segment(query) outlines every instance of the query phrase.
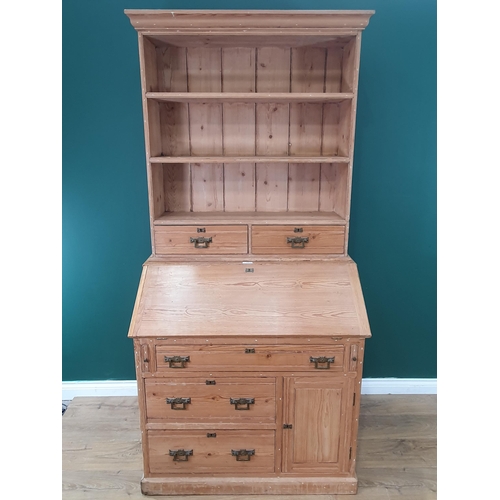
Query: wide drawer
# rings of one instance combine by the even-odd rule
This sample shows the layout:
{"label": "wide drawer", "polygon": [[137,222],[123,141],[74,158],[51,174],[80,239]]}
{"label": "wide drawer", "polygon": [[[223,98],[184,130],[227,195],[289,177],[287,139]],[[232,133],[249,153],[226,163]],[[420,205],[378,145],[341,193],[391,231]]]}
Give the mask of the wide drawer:
{"label": "wide drawer", "polygon": [[345,232],[345,226],[305,226],[283,225],[252,225],[252,254],[289,254],[293,255],[304,254],[340,254],[344,253]]}
{"label": "wide drawer", "polygon": [[197,255],[218,254],[244,254],[248,252],[248,229],[246,225],[236,225],[218,226],[211,225],[207,226],[154,226],[154,237],[156,254],[190,254]]}
{"label": "wide drawer", "polygon": [[250,472],[273,473],[274,467],[275,430],[235,430],[171,431],[149,430],[148,435],[150,473],[180,473],[184,474],[197,473],[206,473],[213,474],[222,473],[240,475],[245,475]]}
{"label": "wide drawer", "polygon": [[145,379],[147,417],[149,421],[157,419],[180,422],[212,422],[216,423],[233,422],[275,422],[276,409],[275,392],[275,378],[222,378],[210,377],[208,378],[183,378]]}
{"label": "wide drawer", "polygon": [[327,346],[323,345],[317,346],[270,346],[266,345],[254,346],[237,345],[225,346],[202,346],[191,345],[187,346],[157,346],[156,351],[158,371],[180,372],[187,372],[204,370],[217,371],[252,371],[256,370],[261,371],[300,371],[315,372],[321,370],[333,372],[343,371],[344,357],[344,349],[343,345]]}

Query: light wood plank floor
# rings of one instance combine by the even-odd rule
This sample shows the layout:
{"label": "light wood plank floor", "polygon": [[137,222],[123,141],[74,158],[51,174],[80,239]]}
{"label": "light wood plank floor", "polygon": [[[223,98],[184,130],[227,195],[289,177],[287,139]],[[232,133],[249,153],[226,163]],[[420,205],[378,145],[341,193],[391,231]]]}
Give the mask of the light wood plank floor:
{"label": "light wood plank floor", "polygon": [[[359,487],[357,496],[329,495],[302,495],[290,496],[275,495],[205,496],[204,500],[344,500],[350,498],[369,500],[436,500],[436,395],[364,395],[362,397],[358,446],[358,472]],[[72,400],[62,418],[63,450],[62,454],[63,500],[117,500],[121,499],[144,500],[140,487],[142,462],[137,401],[135,397],[91,397]],[[176,500],[199,500],[200,497],[191,496],[173,497],[152,497]]]}

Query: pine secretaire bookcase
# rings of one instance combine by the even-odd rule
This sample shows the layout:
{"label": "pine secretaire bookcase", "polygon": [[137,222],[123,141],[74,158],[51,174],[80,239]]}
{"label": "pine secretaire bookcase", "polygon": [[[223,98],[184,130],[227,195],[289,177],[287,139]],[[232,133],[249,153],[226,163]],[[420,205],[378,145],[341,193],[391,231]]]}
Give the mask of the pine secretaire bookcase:
{"label": "pine secretaire bookcase", "polygon": [[357,491],[355,467],[364,342],[371,335],[357,269],[347,253],[355,123],[361,34],[374,11],[199,11],[127,10],[126,14],[138,32],[152,248],[152,255],[144,264],[129,332],[134,342],[144,466],[142,493],[150,495],[216,494],[351,494]]}

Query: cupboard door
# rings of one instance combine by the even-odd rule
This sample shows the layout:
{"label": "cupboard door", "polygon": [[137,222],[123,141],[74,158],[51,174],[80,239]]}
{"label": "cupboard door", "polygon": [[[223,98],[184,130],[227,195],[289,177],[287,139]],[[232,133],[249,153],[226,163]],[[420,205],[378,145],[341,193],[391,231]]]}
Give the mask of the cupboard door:
{"label": "cupboard door", "polygon": [[353,396],[352,380],[347,378],[285,377],[285,404],[283,437],[284,441],[284,463],[283,471],[290,473],[339,473],[346,472],[348,468],[349,456],[350,430],[347,424],[351,421]]}

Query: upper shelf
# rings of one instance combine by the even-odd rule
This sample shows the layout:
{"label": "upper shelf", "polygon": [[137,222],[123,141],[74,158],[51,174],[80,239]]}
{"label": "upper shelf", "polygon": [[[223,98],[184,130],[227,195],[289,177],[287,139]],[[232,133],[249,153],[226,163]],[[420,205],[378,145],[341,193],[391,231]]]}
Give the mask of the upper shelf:
{"label": "upper shelf", "polygon": [[341,102],[347,100],[351,100],[355,97],[353,93],[292,93],[288,92],[274,93],[234,92],[146,92],[146,98],[155,100],[168,102],[217,103],[308,103]]}

